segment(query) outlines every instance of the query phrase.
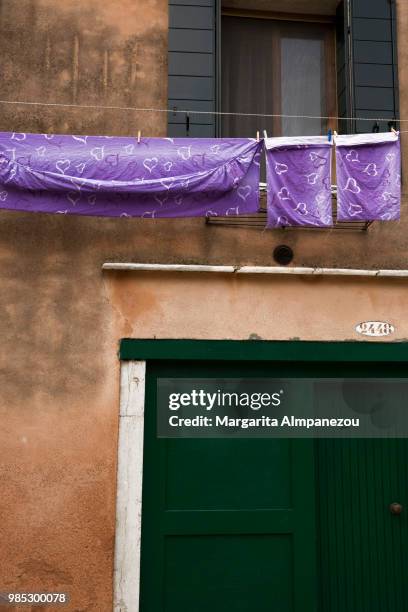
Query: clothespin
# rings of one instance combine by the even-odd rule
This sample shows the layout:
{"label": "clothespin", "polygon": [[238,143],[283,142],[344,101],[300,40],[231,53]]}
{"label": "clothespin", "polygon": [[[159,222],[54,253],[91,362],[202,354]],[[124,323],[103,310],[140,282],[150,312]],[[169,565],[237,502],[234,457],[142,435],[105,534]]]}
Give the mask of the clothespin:
{"label": "clothespin", "polygon": [[392,125],[391,128],[391,132],[395,134],[396,135],[398,135],[398,133]]}
{"label": "clothespin", "polygon": [[141,130],[138,130],[137,139],[138,144],[140,144],[141,140]]}
{"label": "clothespin", "polygon": [[332,131],[331,127],[328,131],[328,142],[331,143],[332,139]]}
{"label": "clothespin", "polygon": [[190,117],[189,112],[186,112],[186,131],[187,137],[189,137],[190,125]]}
{"label": "clothespin", "polygon": [[258,130],[256,133],[256,141],[259,142],[260,138],[260,133]]}
{"label": "clothespin", "polygon": [[263,130],[264,138],[267,139],[268,138],[267,131],[265,130]]}

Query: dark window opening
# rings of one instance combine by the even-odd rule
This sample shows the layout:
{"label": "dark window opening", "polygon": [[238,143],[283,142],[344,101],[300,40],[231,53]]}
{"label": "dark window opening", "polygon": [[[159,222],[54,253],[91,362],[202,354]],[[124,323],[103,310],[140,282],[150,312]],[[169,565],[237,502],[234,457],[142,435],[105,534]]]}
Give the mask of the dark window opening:
{"label": "dark window opening", "polygon": [[[333,117],[337,115],[336,102],[335,30],[332,24],[279,20],[223,15],[221,29],[221,107],[223,112],[280,115],[304,115],[316,117]],[[257,131],[267,130],[268,135],[280,136],[318,135],[327,133],[329,126],[336,130],[336,121],[327,119],[238,117],[230,115],[222,117],[221,130],[223,137],[254,137]]]}

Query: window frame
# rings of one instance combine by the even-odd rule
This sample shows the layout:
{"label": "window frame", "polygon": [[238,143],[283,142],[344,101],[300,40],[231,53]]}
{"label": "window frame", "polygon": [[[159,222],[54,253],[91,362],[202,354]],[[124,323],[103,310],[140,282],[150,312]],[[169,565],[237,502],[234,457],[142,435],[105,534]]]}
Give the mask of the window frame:
{"label": "window frame", "polygon": [[[218,63],[216,96],[217,100],[217,111],[222,111],[222,17],[238,17],[250,19],[261,19],[276,22],[277,29],[281,28],[279,22],[288,24],[296,22],[300,25],[309,24],[323,34],[325,57],[326,113],[329,118],[327,122],[327,129],[338,130],[337,77],[336,40],[336,16],[327,16],[311,15],[270,11],[261,11],[249,9],[237,9],[222,7],[220,2],[218,3],[217,52]],[[282,114],[281,103],[280,52],[280,42],[281,34],[273,35],[273,52],[276,57],[274,64],[274,77],[279,85],[274,96],[274,107],[271,113],[276,114]],[[273,136],[282,136],[282,124],[280,117],[274,117],[273,122]],[[219,120],[217,126],[217,135],[222,136],[222,120]]]}

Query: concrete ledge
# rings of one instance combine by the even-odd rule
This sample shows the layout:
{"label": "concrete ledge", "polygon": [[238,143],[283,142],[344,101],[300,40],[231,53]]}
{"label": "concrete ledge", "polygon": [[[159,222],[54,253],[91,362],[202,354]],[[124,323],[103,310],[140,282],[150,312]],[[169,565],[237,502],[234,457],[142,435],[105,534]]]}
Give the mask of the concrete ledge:
{"label": "concrete ledge", "polygon": [[276,274],[309,275],[353,276],[380,277],[404,277],[408,278],[408,270],[379,270],[357,269],[327,268],[280,267],[267,267],[245,266],[236,269],[236,273],[247,274]]}
{"label": "concrete ledge", "polygon": [[117,270],[140,271],[157,271],[180,272],[206,272],[229,273],[235,272],[235,268],[232,266],[221,266],[199,265],[167,264],[156,264],[134,263],[111,263],[109,262],[102,265],[102,270]]}
{"label": "concrete ledge", "polygon": [[297,275],[334,276],[371,277],[408,278],[408,270],[384,269],[373,270],[363,269],[325,268],[297,267],[271,266],[225,266],[170,264],[121,263],[107,262],[102,265],[102,270],[141,271],[182,272],[230,273],[245,274]]}

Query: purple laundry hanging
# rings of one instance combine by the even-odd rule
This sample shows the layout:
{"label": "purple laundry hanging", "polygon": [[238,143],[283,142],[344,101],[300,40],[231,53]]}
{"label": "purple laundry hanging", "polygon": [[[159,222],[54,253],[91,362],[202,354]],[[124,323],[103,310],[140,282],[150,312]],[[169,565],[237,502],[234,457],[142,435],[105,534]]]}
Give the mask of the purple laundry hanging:
{"label": "purple laundry hanging", "polygon": [[0,208],[23,211],[116,217],[188,217],[218,215],[233,215],[259,211],[259,164],[263,143],[252,139],[194,139],[144,138],[138,143],[136,138],[97,136],[79,136],[14,133],[0,133]]}
{"label": "purple laundry hanging", "polygon": [[401,190],[401,159],[399,134],[387,133],[336,136],[337,183],[338,187],[337,217],[341,221],[350,221],[397,220],[400,216]]}
{"label": "purple laundry hanging", "polygon": [[324,227],[332,225],[331,170],[331,160],[332,144],[326,136],[311,137],[270,138],[265,140],[267,167],[267,200],[268,218],[267,227],[272,228],[290,226],[309,226]]}

